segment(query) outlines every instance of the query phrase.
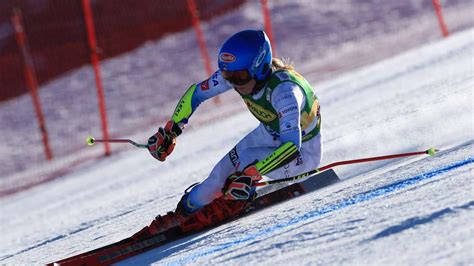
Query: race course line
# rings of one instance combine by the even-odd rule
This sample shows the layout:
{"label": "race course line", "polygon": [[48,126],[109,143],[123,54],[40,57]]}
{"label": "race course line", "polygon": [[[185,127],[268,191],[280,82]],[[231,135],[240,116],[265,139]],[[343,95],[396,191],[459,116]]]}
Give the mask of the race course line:
{"label": "race course line", "polygon": [[189,263],[201,257],[214,254],[215,253],[247,242],[254,241],[256,238],[264,236],[293,225],[298,224],[313,218],[357,204],[371,200],[405,188],[416,184],[420,182],[461,167],[470,164],[474,162],[474,157],[468,157],[467,159],[418,175],[410,178],[387,185],[355,196],[337,203],[315,210],[299,216],[265,229],[253,234],[230,241],[230,242],[211,247],[206,250],[200,251],[170,263],[166,263],[169,265],[180,265]]}

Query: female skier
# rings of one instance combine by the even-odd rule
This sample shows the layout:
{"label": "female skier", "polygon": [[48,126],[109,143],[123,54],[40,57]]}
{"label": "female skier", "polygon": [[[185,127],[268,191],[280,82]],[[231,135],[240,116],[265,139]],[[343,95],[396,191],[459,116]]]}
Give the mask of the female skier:
{"label": "female skier", "polygon": [[310,84],[288,64],[278,59],[273,58],[270,42],[264,31],[246,30],[237,33],[224,42],[218,54],[218,70],[209,78],[190,87],[179,102],[170,121],[148,140],[149,151],[154,158],[163,161],[172,153],[176,143],[176,139],[182,132],[190,117],[202,102],[228,90],[235,89],[240,95],[253,115],[260,121],[260,125],[246,136],[217,163],[208,177],[201,183],[196,185],[186,192],[179,203],[176,212],[181,215],[189,215],[207,205],[214,205],[212,211],[225,210],[228,214],[241,210],[249,201],[253,200],[256,194],[254,185],[262,178],[262,173],[273,179],[277,179],[297,175],[318,167],[321,161],[322,147],[320,127],[321,123],[318,100]]}

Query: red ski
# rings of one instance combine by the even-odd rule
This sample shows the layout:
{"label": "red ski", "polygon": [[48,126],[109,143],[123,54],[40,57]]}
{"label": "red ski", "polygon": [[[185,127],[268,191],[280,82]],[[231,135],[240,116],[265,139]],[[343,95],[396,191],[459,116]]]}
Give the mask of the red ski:
{"label": "red ski", "polygon": [[145,227],[133,236],[112,244],[49,264],[47,265],[108,265],[136,255],[198,232],[204,229],[214,227],[256,211],[267,207],[316,190],[330,185],[339,181],[339,179],[334,171],[331,169],[312,176],[307,179],[307,180],[284,187],[260,196],[250,203],[247,203],[240,208],[235,204],[245,204],[243,203],[234,201],[230,202],[222,199],[217,199],[203,208],[191,217],[187,217],[185,221],[178,219],[175,214],[171,212],[163,216],[159,216],[152,222],[150,226]]}

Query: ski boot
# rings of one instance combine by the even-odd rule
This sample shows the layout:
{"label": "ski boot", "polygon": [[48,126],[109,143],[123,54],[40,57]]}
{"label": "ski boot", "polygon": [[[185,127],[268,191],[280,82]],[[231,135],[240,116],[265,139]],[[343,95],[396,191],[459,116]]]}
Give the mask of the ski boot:
{"label": "ski boot", "polygon": [[167,230],[173,227],[177,226],[182,222],[183,218],[181,215],[177,214],[174,212],[169,212],[165,215],[160,215],[156,216],[154,220],[149,224],[151,225],[146,226],[138,232],[133,235],[132,238],[136,239],[140,239],[154,235]]}
{"label": "ski boot", "polygon": [[244,211],[248,204],[248,201],[238,201],[226,200],[222,197],[219,197],[211,202],[211,203],[201,208],[197,211],[187,216],[187,218],[180,225],[182,231],[185,232],[194,231],[198,231],[205,228],[217,225],[224,221],[235,217]]}

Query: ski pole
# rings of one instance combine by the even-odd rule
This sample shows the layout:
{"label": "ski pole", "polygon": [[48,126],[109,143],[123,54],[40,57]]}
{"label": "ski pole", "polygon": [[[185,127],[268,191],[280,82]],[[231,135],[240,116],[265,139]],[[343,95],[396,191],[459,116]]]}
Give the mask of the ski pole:
{"label": "ski pole", "polygon": [[431,156],[435,155],[439,150],[434,148],[429,149],[424,151],[405,153],[389,155],[374,157],[364,158],[337,162],[315,169],[311,170],[305,173],[295,176],[281,179],[273,180],[262,182],[257,183],[255,186],[262,186],[279,183],[293,181],[327,170],[336,166],[352,164],[375,161],[391,159],[403,157],[413,156],[427,154]]}
{"label": "ski pole", "polygon": [[96,139],[90,136],[86,139],[87,145],[91,146],[95,144],[96,142],[107,143],[129,143],[139,148],[146,148],[149,146],[146,144],[140,144],[133,141],[129,139],[109,139],[105,140],[101,139]]}

